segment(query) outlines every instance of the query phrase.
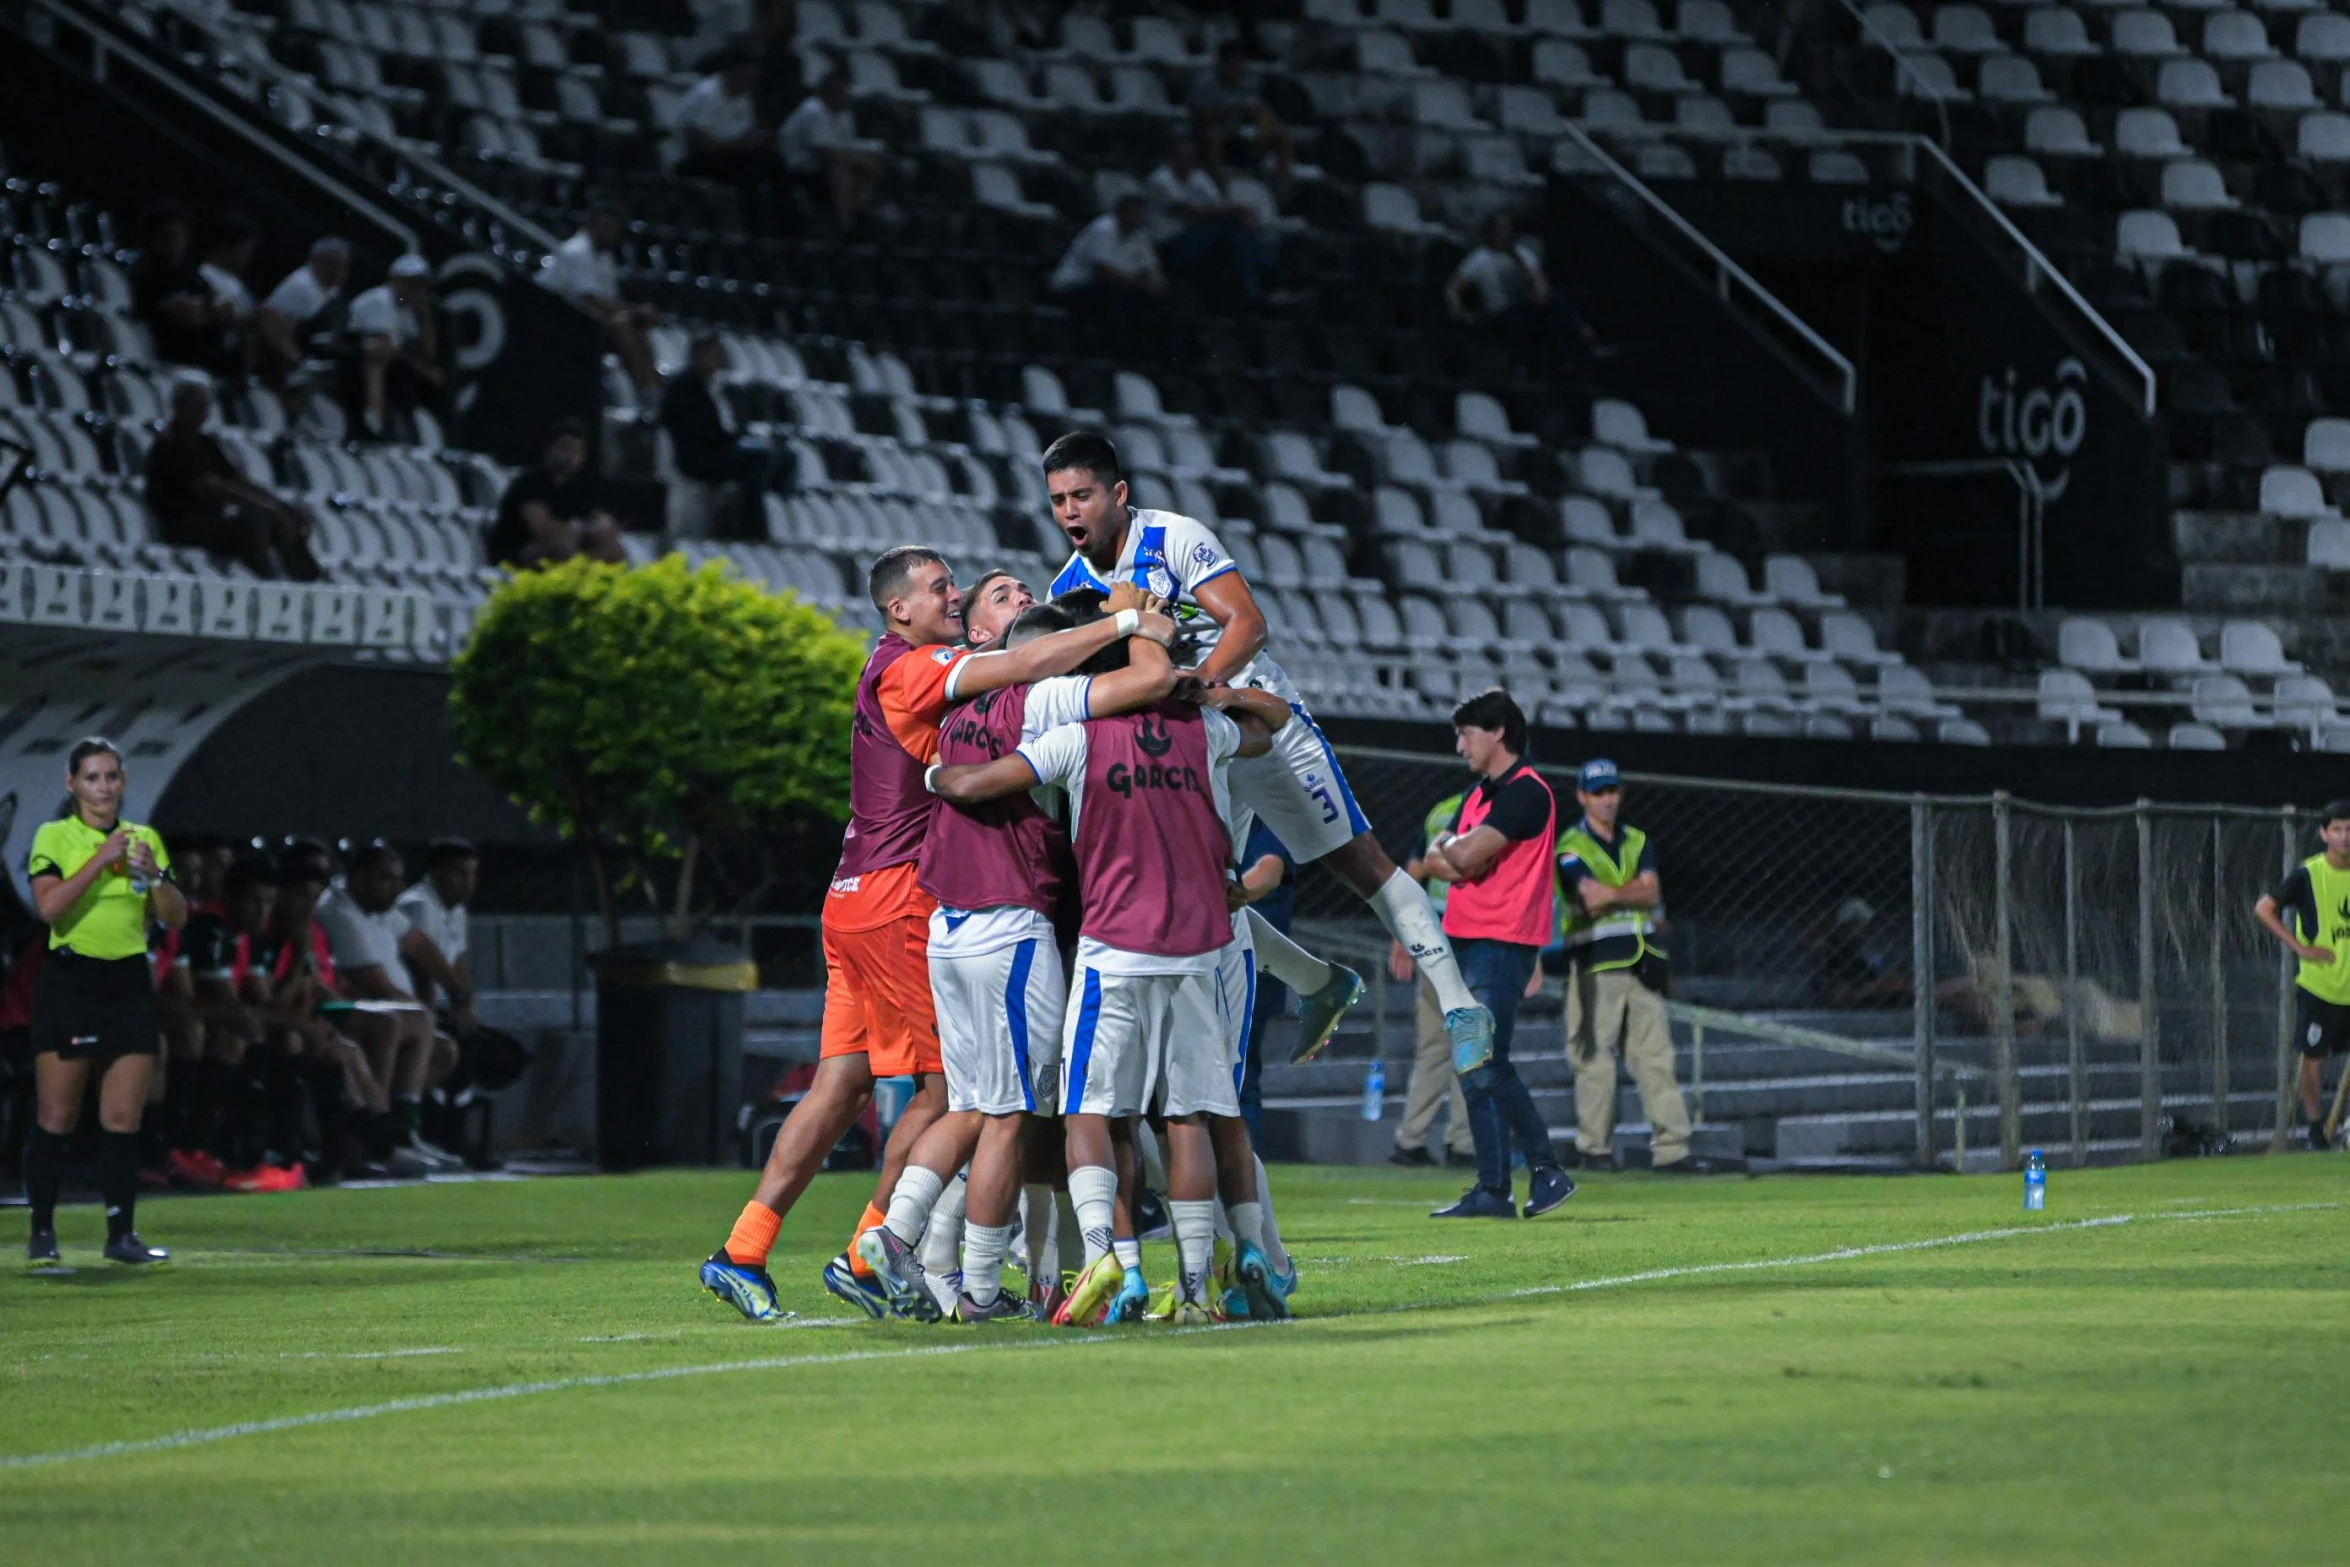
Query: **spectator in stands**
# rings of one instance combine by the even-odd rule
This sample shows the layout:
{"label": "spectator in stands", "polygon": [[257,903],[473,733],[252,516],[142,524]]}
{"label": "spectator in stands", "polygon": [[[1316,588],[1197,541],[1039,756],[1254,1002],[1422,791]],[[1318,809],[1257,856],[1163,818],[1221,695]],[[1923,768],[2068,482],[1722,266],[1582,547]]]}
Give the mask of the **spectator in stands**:
{"label": "spectator in stands", "polygon": [[1145,180],[1151,234],[1164,269],[1205,292],[1227,275],[1243,303],[1255,305],[1262,297],[1261,274],[1265,259],[1254,210],[1229,200],[1215,178],[1200,166],[1195,138],[1183,134],[1172,141],[1166,159]]}
{"label": "spectator in stands", "polygon": [[352,299],[347,326],[358,350],[354,362],[359,384],[356,410],[365,433],[379,440],[396,437],[395,420],[405,425],[410,412],[436,404],[446,379],[441,356],[441,334],[430,286],[431,266],[422,255],[404,254],[390,264],[385,282]]}
{"label": "spectator in stands", "polygon": [[540,465],[517,473],[500,500],[499,511],[487,543],[492,563],[518,568],[563,561],[581,554],[612,564],[626,563],[619,524],[605,508],[602,486],[587,468],[587,431],[581,420],[566,418],[554,423]]}
{"label": "spectator in stands", "polygon": [[[1438,1110],[1449,1105],[1445,1164],[1466,1166],[1475,1163],[1475,1150],[1466,1107],[1452,1063],[1450,1037],[1444,1028],[1443,1011],[1433,987],[1422,977],[1417,981],[1415,1060],[1390,1162],[1410,1168],[1434,1163],[1427,1146]],[[1423,881],[1433,907],[1441,918],[1450,886],[1428,871],[1429,846],[1457,820],[1464,795],[1457,792],[1436,803],[1425,816],[1419,854],[1404,868],[1409,876]],[[1389,976],[1399,983],[1413,983],[1417,966],[1401,942],[1392,942],[1389,960]]]}
{"label": "spectator in stands", "polygon": [[1564,907],[1567,1056],[1576,1078],[1577,1151],[1584,1162],[1611,1165],[1616,1110],[1618,1050],[1638,1087],[1651,1130],[1651,1158],[1656,1170],[1692,1174],[1703,1167],[1689,1156],[1690,1118],[1676,1081],[1673,1049],[1664,998],[1664,954],[1649,942],[1663,894],[1653,851],[1645,832],[1621,823],[1622,787],[1615,763],[1598,758],[1584,763],[1576,780],[1581,819],[1558,838],[1558,880]]}
{"label": "spectator in stands", "polygon": [[614,252],[624,225],[615,206],[600,200],[588,210],[581,228],[547,257],[542,276],[544,285],[599,318],[641,397],[650,402],[662,386],[647,333],[660,321],[660,313],[650,306],[627,302],[622,296]]}
{"label": "spectator in stands", "polygon": [[1142,196],[1131,194],[1120,197],[1114,210],[1090,221],[1071,241],[1049,280],[1050,291],[1061,296],[1072,309],[1104,321],[1130,320],[1135,315],[1156,316],[1156,304],[1166,285],[1147,226],[1147,204]]}
{"label": "spectator in stands", "polygon": [[746,188],[769,182],[775,176],[777,163],[771,134],[759,125],[753,91],[759,70],[757,56],[739,49],[729,56],[723,68],[696,83],[679,105],[677,122],[685,153],[674,172],[683,177],[705,179]]}
{"label": "spectator in stands", "polygon": [[685,477],[711,484],[742,484],[755,496],[773,484],[786,458],[782,449],[738,435],[723,399],[716,395],[715,379],[727,366],[726,347],[718,335],[705,333],[692,340],[686,373],[674,377],[664,389],[659,422],[670,438],[674,465]]}
{"label": "spectator in stands", "polygon": [[376,839],[352,851],[341,885],[330,887],[317,906],[317,922],[326,933],[341,993],[365,1007],[356,1021],[380,1024],[376,1039],[363,1034],[378,1081],[387,1085],[399,1127],[398,1144],[430,1166],[455,1170],[464,1161],[427,1140],[420,1129],[424,1096],[429,1085],[455,1064],[455,1044],[436,1033],[430,1008],[406,989],[408,922],[396,907],[405,879],[403,858],[393,846]]}
{"label": "spectator in stands", "polygon": [[881,174],[881,162],[873,151],[860,144],[845,77],[838,70],[828,73],[784,121],[778,139],[784,165],[816,201],[827,202],[841,234],[851,233]]}
{"label": "spectator in stands", "polygon": [[1235,38],[1220,46],[1214,66],[1198,75],[1187,102],[1203,144],[1207,168],[1221,182],[1231,164],[1252,167],[1269,154],[1274,161],[1279,189],[1286,191],[1292,176],[1294,149],[1288,131],[1266,103],[1246,46]]}
{"label": "spectator in stands", "polygon": [[253,319],[259,346],[258,369],[265,378],[278,383],[307,358],[331,352],[334,339],[340,335],[342,292],[349,275],[351,251],[347,240],[329,235],[314,242],[304,263],[288,274],[262,302]]}
{"label": "spectator in stands", "polygon": [[238,375],[250,369],[252,360],[251,318],[256,305],[242,274],[250,265],[259,240],[258,228],[241,213],[230,213],[219,222],[196,270],[206,296],[206,332],[202,355],[195,363],[216,375]]}
{"label": "spectator in stands", "polygon": [[1486,219],[1479,246],[1463,257],[1445,284],[1444,295],[1448,311],[1456,320],[1481,327],[1520,355],[1546,355],[1549,362],[1578,361],[1587,356],[1593,339],[1591,329],[1565,295],[1552,289],[1534,245],[1518,236],[1512,215],[1501,211]]}
{"label": "spectator in stands", "polygon": [[220,319],[193,252],[193,223],[189,211],[177,201],[163,200],[148,210],[143,246],[130,271],[133,313],[150,328],[159,358],[168,363],[210,367]]}
{"label": "spectator in stands", "polygon": [[317,581],[324,573],[307,545],[313,522],[309,512],[245,477],[205,428],[214,407],[209,380],[191,371],[173,384],[171,415],[146,453],[144,491],[161,540],[168,545],[199,548],[240,562],[261,578],[283,576],[298,581]]}
{"label": "spectator in stands", "polygon": [[1561,1167],[1544,1120],[1509,1056],[1517,1013],[1553,924],[1553,857],[1557,816],[1553,792],[1527,759],[1528,731],[1524,713],[1506,691],[1494,687],[1464,700],[1452,712],[1457,750],[1476,776],[1450,829],[1436,834],[1423,864],[1427,873],[1451,884],[1442,920],[1470,989],[1495,1016],[1490,1057],[1481,1061],[1456,1058],[1478,1160],[1477,1184],[1437,1218],[1517,1217],[1510,1170],[1513,1139],[1529,1170],[1530,1186],[1524,1213],[1530,1217],[1549,1211],[1573,1194],[1574,1184]]}

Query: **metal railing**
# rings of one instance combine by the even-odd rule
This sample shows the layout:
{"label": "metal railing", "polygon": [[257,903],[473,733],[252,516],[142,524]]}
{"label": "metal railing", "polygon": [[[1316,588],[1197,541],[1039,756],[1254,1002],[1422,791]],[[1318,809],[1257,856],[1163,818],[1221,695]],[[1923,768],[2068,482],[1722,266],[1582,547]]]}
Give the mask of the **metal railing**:
{"label": "metal railing", "polygon": [[1934,106],[1940,127],[1942,144],[1947,145],[1952,136],[1948,109],[1949,95],[1937,84],[1929,80],[1896,44],[1871,22],[1855,0],[1839,0],[1843,7],[1854,20],[1863,35],[1893,59],[1898,76],[1916,89],[1916,96]]}
{"label": "metal railing", "polygon": [[[273,90],[303,103],[314,122],[331,132],[317,138],[322,146],[359,145],[403,173],[390,182],[391,189],[440,190],[479,210],[487,218],[546,252],[560,243],[560,237],[410,143],[377,134],[346,106],[342,95],[279,63],[254,34],[222,35],[214,11],[182,0],[148,0],[148,9],[166,13],[213,43],[212,67],[249,72]],[[94,31],[103,25],[113,48],[124,49],[125,28],[118,7],[95,0],[31,0],[32,6]],[[217,74],[191,84],[177,68],[150,63],[147,68],[180,96],[196,102],[200,94],[227,91]],[[336,187],[335,194],[364,210],[378,211],[346,193],[334,176],[280,147],[278,157],[309,169],[313,177]],[[379,171],[360,166],[344,170],[374,179]],[[418,241],[414,229],[400,227],[412,249]]]}
{"label": "metal railing", "polygon": [[240,138],[254,153],[302,176],[407,248],[414,249],[420,241],[417,228],[382,205],[375,194],[369,194],[317,166],[280,142],[272,133],[221,103],[217,82],[191,83],[182,67],[127,22],[117,8],[84,0],[25,0],[23,23],[29,41],[55,56],[62,52],[59,26],[79,32],[90,50],[89,66],[97,80],[106,82],[117,68],[128,66],[152,85]]}
{"label": "metal railing", "polygon": [[1795,340],[1801,356],[1809,359],[1831,389],[1829,398],[1847,418],[1857,412],[1857,373],[1854,363],[1745,270],[1578,125],[1569,122],[1563,127],[1569,142],[1697,254],[1702,268],[1709,274],[1715,294],[1726,305],[1734,306],[1741,298],[1751,302]]}
{"label": "metal railing", "polygon": [[[2028,1145],[2065,1150],[2074,1162],[2158,1157],[2170,1135],[2209,1130],[2245,1146],[2279,1146],[2292,1127],[2293,960],[2252,918],[2253,904],[2317,846],[2309,812],[2151,802],[2099,808],[2057,807],[1996,795],[1941,796],[1628,773],[1624,819],[1651,834],[1664,890],[1662,943],[1671,954],[1676,1020],[1695,1028],[1850,1056],[1915,1075],[1910,1147],[1872,1150],[1932,1167],[1963,1159],[1970,1118],[1997,1116],[1997,1158],[2012,1167]],[[1400,862],[1415,846],[1398,833],[1465,782],[1456,757],[1341,747],[1353,792]],[[1301,886],[1300,921],[1361,921],[1359,904],[1331,879],[1310,875]],[[1569,811],[1572,773],[1544,766]]]}

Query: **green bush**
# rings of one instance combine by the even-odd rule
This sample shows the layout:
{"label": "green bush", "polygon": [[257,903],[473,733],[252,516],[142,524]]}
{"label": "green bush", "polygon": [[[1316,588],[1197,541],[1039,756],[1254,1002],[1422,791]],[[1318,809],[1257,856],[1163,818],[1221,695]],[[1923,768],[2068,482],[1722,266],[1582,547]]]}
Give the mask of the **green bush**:
{"label": "green bush", "polygon": [[593,857],[602,908],[617,940],[618,895],[640,893],[682,936],[715,911],[696,901],[696,869],[708,861],[730,906],[745,912],[767,886],[762,841],[847,817],[847,737],[865,644],[816,608],[742,580],[717,562],[695,571],[673,556],[635,571],[581,560],[513,576],[492,594],[453,669],[451,721],[460,760]]}

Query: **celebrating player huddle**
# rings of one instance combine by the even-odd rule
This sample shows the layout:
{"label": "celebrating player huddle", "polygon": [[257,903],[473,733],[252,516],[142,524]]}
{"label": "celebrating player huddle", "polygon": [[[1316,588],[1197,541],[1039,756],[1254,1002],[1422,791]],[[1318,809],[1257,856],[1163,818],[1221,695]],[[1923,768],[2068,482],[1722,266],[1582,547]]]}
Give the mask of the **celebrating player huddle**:
{"label": "celebrating player huddle", "polygon": [[[991,572],[965,598],[941,555],[912,545],[882,555],[868,582],[886,627],[858,681],[852,733],[851,819],[822,920],[828,979],[820,1064],[725,1245],[701,1267],[702,1285],[756,1322],[782,1316],[765,1264],[785,1214],[884,1076],[911,1075],[917,1090],[887,1140],[878,1188],[847,1248],[824,1268],[826,1288],[870,1314],[973,1321],[1044,1316],[1063,1325],[1285,1316],[1296,1281],[1239,1103],[1259,963],[1300,994],[1300,1060],[1320,1049],[1364,987],[1354,972],[1312,956],[1246,910],[1233,862],[1259,816],[1300,861],[1320,860],[1367,899],[1438,991],[1461,1071],[1490,1055],[1492,1016],[1469,995],[1424,893],[1380,852],[1322,735],[1270,658],[1262,612],[1213,532],[1193,519],[1130,507],[1110,442],[1073,433],[1043,455],[1055,515],[1076,550],[1041,606],[1017,580]],[[1166,1131],[1165,1183],[1179,1276],[1154,1299],[1140,1271],[1146,1171],[1160,1162],[1154,1121]],[[1016,1218],[1027,1235],[1028,1292],[1015,1297],[1000,1282]],[[1083,1257],[1064,1288],[1057,1191],[1073,1209]]]}

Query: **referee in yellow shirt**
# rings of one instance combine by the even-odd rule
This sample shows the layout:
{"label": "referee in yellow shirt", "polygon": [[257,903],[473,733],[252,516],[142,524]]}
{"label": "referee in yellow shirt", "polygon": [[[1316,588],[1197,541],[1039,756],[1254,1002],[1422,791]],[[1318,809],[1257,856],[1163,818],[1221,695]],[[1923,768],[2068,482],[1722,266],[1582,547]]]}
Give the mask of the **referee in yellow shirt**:
{"label": "referee in yellow shirt", "polygon": [[29,1267],[62,1267],[53,1214],[64,1178],[69,1138],[76,1128],[93,1067],[99,1075],[101,1189],[107,1216],[106,1259],[135,1264],[165,1262],[169,1254],[140,1241],[133,1224],[139,1176],[137,1137],[159,1048],[161,1020],[146,949],[149,918],[175,930],[187,920],[187,902],[168,878],[169,856],[154,830],[119,818],[125,775],[118,750],[107,740],[89,738],[69,753],[66,781],[74,811],[37,829],[27,866],[36,912],[50,928],[49,950],[35,986],[30,1033],[36,1073],[37,1117],[22,1160],[30,1215]]}

